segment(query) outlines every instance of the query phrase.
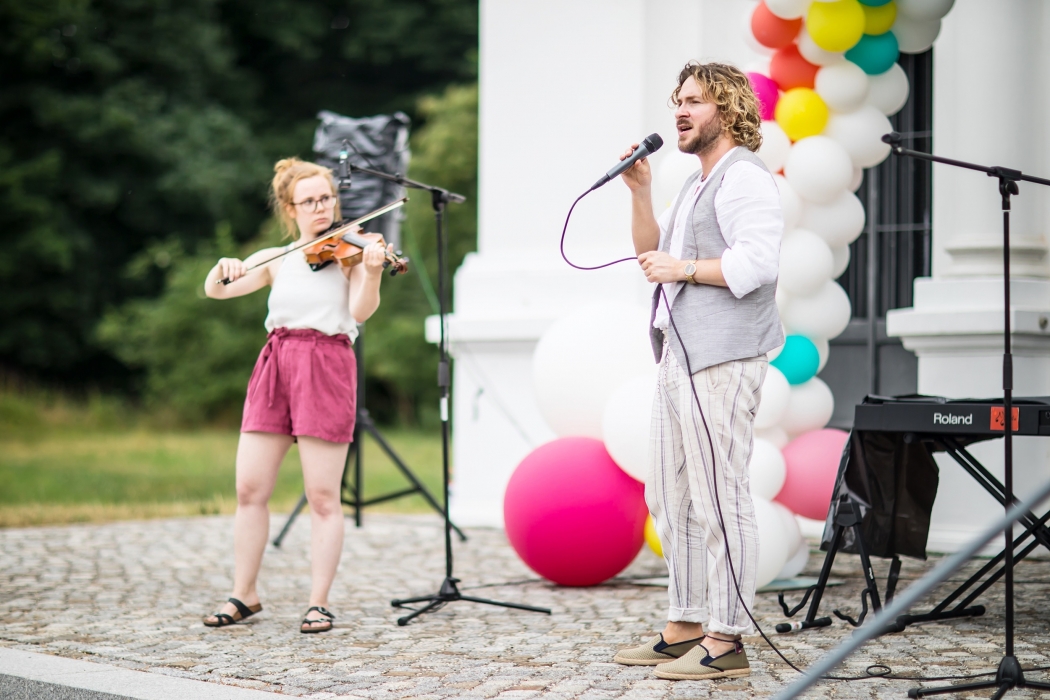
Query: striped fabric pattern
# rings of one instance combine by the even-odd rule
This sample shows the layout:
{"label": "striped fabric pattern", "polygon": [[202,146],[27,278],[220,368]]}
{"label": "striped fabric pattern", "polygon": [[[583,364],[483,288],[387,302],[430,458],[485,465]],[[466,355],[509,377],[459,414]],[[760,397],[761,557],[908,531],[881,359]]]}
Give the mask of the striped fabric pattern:
{"label": "striped fabric pattern", "polygon": [[669,621],[702,622],[706,631],[732,635],[752,633],[752,625],[738,597],[734,577],[748,609],[752,606],[756,580],[758,536],[749,486],[749,462],[752,449],[754,416],[759,406],[761,385],[768,366],[766,356],[725,362],[695,372],[693,378],[703,417],[690,390],[688,374],[665,345],[652,414],[650,463],[645,494],[663,549],[669,572]]}

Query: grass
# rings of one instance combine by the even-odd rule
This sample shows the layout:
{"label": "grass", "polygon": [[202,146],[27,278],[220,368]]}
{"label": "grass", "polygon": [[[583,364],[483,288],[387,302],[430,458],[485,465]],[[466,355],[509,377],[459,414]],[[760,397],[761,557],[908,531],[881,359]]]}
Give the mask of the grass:
{"label": "grass", "polygon": [[[0,527],[6,527],[227,513],[235,510],[234,465],[238,433],[232,429],[166,430],[158,422],[124,415],[101,399],[78,406],[58,400],[52,403],[0,394]],[[436,497],[441,501],[441,446],[439,434],[407,430],[383,430],[383,434],[406,463]],[[364,493],[367,498],[406,488],[408,483],[371,437],[364,438]],[[281,468],[271,504],[274,512],[290,511],[303,491],[297,447],[293,445]],[[425,512],[429,507],[418,494],[373,506],[372,511]]]}

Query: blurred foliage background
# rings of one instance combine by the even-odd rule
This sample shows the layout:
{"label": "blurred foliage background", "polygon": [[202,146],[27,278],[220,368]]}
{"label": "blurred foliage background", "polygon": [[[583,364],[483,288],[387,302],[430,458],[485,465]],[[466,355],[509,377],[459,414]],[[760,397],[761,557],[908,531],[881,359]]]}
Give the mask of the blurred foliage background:
{"label": "blurred foliage background", "polygon": [[[449,208],[450,270],[454,271],[476,242],[477,3],[467,0],[185,0],[175,3],[152,0],[0,0],[0,246],[0,368],[8,386],[23,383],[82,394],[116,396],[179,425],[236,425],[252,364],[264,340],[265,292],[225,303],[203,298],[201,281],[219,255],[244,255],[277,239],[266,209],[267,186],[275,160],[294,154],[309,160],[317,112],[323,108],[354,117],[402,110],[413,118],[411,177],[465,194],[469,203]],[[367,403],[381,423],[426,427],[436,419],[436,349],[423,340],[423,318],[434,311],[436,271],[432,214],[427,197],[416,196],[408,205],[401,246],[414,262],[409,276],[383,280],[383,305],[367,327]]]}

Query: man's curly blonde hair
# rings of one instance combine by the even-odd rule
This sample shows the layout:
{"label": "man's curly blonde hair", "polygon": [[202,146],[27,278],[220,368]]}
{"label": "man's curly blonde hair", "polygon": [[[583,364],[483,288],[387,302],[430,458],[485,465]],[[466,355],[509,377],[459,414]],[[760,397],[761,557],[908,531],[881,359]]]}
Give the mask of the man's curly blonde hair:
{"label": "man's curly blonde hair", "polygon": [[671,95],[671,102],[677,106],[679,102],[679,94],[684,83],[691,77],[695,79],[705,100],[716,103],[722,125],[734,142],[756,152],[762,145],[761,120],[758,102],[748,77],[735,66],[719,63],[702,63],[691,61],[684,66],[678,77],[678,85]]}

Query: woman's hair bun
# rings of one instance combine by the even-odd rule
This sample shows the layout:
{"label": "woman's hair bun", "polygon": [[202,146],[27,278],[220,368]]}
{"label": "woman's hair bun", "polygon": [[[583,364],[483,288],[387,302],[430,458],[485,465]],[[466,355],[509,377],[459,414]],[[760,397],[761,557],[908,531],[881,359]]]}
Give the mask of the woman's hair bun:
{"label": "woman's hair bun", "polygon": [[292,167],[299,162],[301,162],[299,158],[294,157],[279,160],[274,167],[274,173],[279,174]]}

